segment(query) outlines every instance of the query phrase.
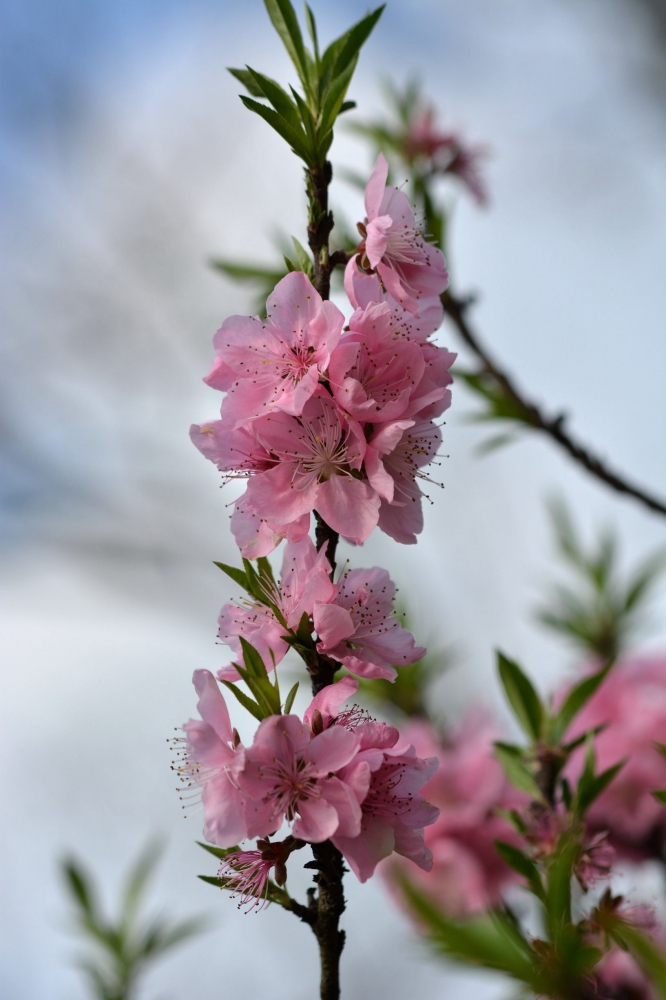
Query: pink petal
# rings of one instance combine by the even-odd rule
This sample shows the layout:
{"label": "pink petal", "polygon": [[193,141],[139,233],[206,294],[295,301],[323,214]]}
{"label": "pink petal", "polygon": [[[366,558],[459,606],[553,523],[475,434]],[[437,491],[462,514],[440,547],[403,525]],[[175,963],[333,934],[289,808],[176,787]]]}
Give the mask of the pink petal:
{"label": "pink petal", "polygon": [[293,465],[285,462],[264,473],[253,476],[249,481],[245,496],[246,506],[260,516],[281,523],[286,524],[297,519],[311,511],[315,505],[315,500],[318,496],[316,482],[306,489],[298,489],[294,487],[292,479],[293,473]]}
{"label": "pink petal", "polygon": [[199,699],[197,707],[202,719],[212,727],[223,742],[233,742],[233,733],[229,715],[225,700],[213,675],[209,670],[199,669],[194,671],[192,680]]}
{"label": "pink petal", "polygon": [[377,524],[379,513],[380,498],[367,482],[336,475],[318,486],[315,506],[318,512],[333,529],[355,544],[365,541]]}
{"label": "pink petal", "polygon": [[[354,255],[349,261],[345,269],[344,280],[345,291],[354,309],[364,308],[372,302],[382,302],[385,297],[378,276],[374,273],[369,275],[359,270],[357,262],[359,255]],[[443,309],[440,302],[440,307],[443,315]]]}
{"label": "pink petal", "polygon": [[385,679],[393,682],[397,676],[397,671],[391,666],[384,664],[377,664],[360,658],[354,655],[346,655],[341,651],[334,651],[335,657],[351,672],[360,677],[379,679]]}
{"label": "pink petal", "polygon": [[231,847],[248,836],[245,818],[245,804],[244,797],[232,783],[226,772],[207,781],[202,792],[202,801],[205,817],[204,836],[207,841],[220,847]]}
{"label": "pink petal", "polygon": [[360,833],[362,813],[358,798],[353,789],[336,777],[332,777],[325,780],[322,784],[322,797],[337,810],[338,822],[337,833],[342,836],[355,837]]}
{"label": "pink petal", "polygon": [[424,523],[421,496],[409,496],[405,503],[400,506],[383,502],[380,508],[378,524],[381,530],[401,544],[416,544],[418,534],[422,532]]}
{"label": "pink petal", "polygon": [[302,799],[298,805],[299,815],[293,825],[293,835],[301,839],[314,843],[319,843],[331,838],[332,834],[337,830],[339,823],[338,814],[334,806],[330,804],[323,799]]}
{"label": "pink petal", "polygon": [[365,471],[371,486],[381,498],[383,500],[390,503],[394,497],[395,481],[386,469],[377,450],[369,444],[366,449],[364,464]]}
{"label": "pink petal", "polygon": [[338,681],[324,688],[315,696],[304,714],[304,721],[311,727],[313,713],[316,708],[326,720],[336,718],[339,713],[340,706],[358,691],[358,681],[351,677],[345,676]]}
{"label": "pink petal", "polygon": [[377,159],[376,163],[365,190],[365,206],[366,214],[369,220],[373,219],[379,214],[379,210],[385,191],[388,174],[388,163],[383,153],[380,152]]}
{"label": "pink petal", "polygon": [[376,268],[382,259],[386,251],[388,243],[388,233],[392,225],[392,218],[388,215],[382,215],[370,222],[367,227],[366,248],[366,254],[372,268]]}
{"label": "pink petal", "polygon": [[220,358],[216,357],[214,361],[210,373],[202,380],[209,386],[217,390],[226,392],[232,385],[235,377],[234,373],[230,367]]}
{"label": "pink petal", "polygon": [[334,844],[341,852],[360,881],[364,882],[372,876],[377,865],[382,859],[389,856],[393,851],[395,839],[392,826],[380,817],[368,816],[363,819],[361,834],[354,838],[335,836],[331,838]]}
{"label": "pink petal", "polygon": [[383,263],[379,262],[377,266],[377,270],[387,291],[402,307],[413,315],[418,317],[419,307],[418,299],[411,294],[408,286],[402,282],[395,270]]}
{"label": "pink petal", "polygon": [[[304,752],[304,758],[312,763],[322,775],[337,771],[350,762],[358,750],[359,740],[353,732],[341,726],[332,726],[311,739]],[[307,729],[308,739],[310,734]]]}
{"label": "pink petal", "polygon": [[355,628],[349,611],[336,604],[316,604],[313,609],[313,617],[314,627],[320,639],[323,650],[333,648],[343,639],[353,635]]}
{"label": "pink petal", "polygon": [[222,741],[211,725],[200,720],[188,720],[182,727],[188,742],[192,757],[199,763],[207,768],[226,767],[233,758],[233,751],[227,742]]}

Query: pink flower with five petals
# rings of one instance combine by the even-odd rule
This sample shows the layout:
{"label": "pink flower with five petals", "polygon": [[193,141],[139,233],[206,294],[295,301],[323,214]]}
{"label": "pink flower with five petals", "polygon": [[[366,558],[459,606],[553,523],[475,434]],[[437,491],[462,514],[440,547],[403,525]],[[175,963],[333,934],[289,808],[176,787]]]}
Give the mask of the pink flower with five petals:
{"label": "pink flower with five petals", "polygon": [[387,186],[388,164],[384,155],[380,153],[365,192],[366,221],[365,254],[370,267],[377,271],[387,291],[397,302],[414,315],[418,315],[420,299],[439,295],[447,288],[448,278],[444,258],[440,250],[428,244],[416,226],[414,213],[405,194],[395,187]]}

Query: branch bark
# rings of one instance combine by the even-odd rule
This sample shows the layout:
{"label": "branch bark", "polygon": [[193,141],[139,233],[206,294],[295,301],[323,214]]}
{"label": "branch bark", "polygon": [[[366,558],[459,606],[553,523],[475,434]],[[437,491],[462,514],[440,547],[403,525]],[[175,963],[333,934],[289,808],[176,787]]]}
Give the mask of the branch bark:
{"label": "branch bark", "polygon": [[571,436],[565,428],[565,416],[561,414],[555,417],[548,417],[539,406],[520,391],[513,380],[490,354],[468,322],[466,316],[470,303],[455,296],[447,290],[442,297],[444,308],[463,340],[481,362],[483,371],[493,377],[510,399],[522,409],[525,414],[526,422],[536,430],[545,434],[568,454],[570,458],[592,475],[615,491],[631,497],[653,512],[666,515],[666,501],[631,482]]}
{"label": "branch bark", "polygon": [[[343,887],[344,868],[342,855],[330,841],[311,845],[314,857],[313,867],[318,869],[315,879],[318,889],[307,908],[300,905],[297,915],[310,924],[318,942],[320,954],[320,1000],[337,1000],[340,996],[340,959],[346,937],[338,925],[345,906]],[[333,224],[333,217],[328,207],[328,187],[332,178],[332,166],[327,160],[323,166],[306,170],[306,182],[309,204],[308,240],[314,262],[314,285],[323,300],[330,298],[330,274],[337,261],[330,262],[329,254],[329,239]],[[340,664],[328,657],[319,655],[315,664],[310,666],[313,695],[334,682],[334,675]],[[316,528],[316,546],[319,551],[325,543],[333,575],[336,566],[335,557],[339,536],[315,510]]]}

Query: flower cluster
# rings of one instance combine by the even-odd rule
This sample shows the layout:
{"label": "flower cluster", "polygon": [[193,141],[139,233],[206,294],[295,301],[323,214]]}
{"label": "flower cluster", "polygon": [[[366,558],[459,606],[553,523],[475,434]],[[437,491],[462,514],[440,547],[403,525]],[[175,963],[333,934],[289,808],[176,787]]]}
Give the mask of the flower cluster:
{"label": "flower cluster", "polygon": [[436,113],[432,105],[421,105],[413,116],[403,139],[402,151],[407,162],[424,161],[432,173],[447,174],[458,178],[467,188],[469,192],[479,205],[487,205],[488,193],[480,168],[480,162],[489,154],[485,145],[468,145],[453,131],[441,131],[435,124]]}
{"label": "flower cluster", "polygon": [[[250,747],[244,747],[231,724],[225,700],[211,672],[197,669],[193,677],[201,719],[185,722],[176,769],[185,787],[200,787],[204,814],[204,835],[209,842],[223,848],[234,847],[242,840],[260,838],[257,851],[238,851],[226,856],[220,874],[243,899],[255,901],[265,891],[269,870],[286,861],[285,855],[302,841],[316,843],[331,839],[361,881],[370,877],[379,861],[395,851],[427,870],[433,858],[423,839],[423,828],[436,820],[439,810],[425,801],[419,790],[430,781],[438,765],[435,758],[422,759],[394,727],[371,719],[356,707],[341,712],[342,705],[357,691],[358,682],[348,676],[317,693],[302,719],[293,714],[268,716],[260,723]],[[286,822],[291,828],[286,851],[268,841]]]}
{"label": "flower cluster", "polygon": [[362,543],[376,526],[402,543],[414,543],[423,526],[420,484],[442,441],[436,420],[450,404],[451,367],[455,355],[427,340],[443,321],[440,297],[449,282],[442,253],[424,240],[404,192],[386,185],[388,166],[381,154],[366,189],[367,220],[360,228],[364,238],[346,270],[345,285],[354,311],[346,327],[343,313],[330,301],[323,301],[304,272],[291,272],[278,283],[267,302],[267,318],[234,316],[226,320],[214,338],[217,358],[205,382],[225,393],[219,420],[191,427],[192,441],[229,478],[247,478],[246,491],[236,503],[230,526],[244,557],[256,558],[269,554],[284,537],[293,542],[306,538],[313,510],[334,530],[353,543]]}
{"label": "flower cluster", "polygon": [[[218,636],[237,653],[237,661],[243,662],[240,638],[245,638],[259,653],[269,669],[281,661],[289,647],[289,633],[299,628],[304,613],[309,621],[309,628],[316,631],[315,651],[331,656],[357,676],[395,679],[395,665],[410,664],[421,658],[427,650],[414,644],[414,636],[403,627],[393,613],[394,585],[386,570],[380,568],[345,570],[336,584],[331,579],[331,569],[323,547],[318,553],[309,537],[301,541],[288,543],[284,551],[281,579],[276,583],[271,580],[264,581],[260,600],[249,597],[241,604],[226,604],[220,613]],[[240,675],[232,663],[217,673],[222,680],[237,680]]]}

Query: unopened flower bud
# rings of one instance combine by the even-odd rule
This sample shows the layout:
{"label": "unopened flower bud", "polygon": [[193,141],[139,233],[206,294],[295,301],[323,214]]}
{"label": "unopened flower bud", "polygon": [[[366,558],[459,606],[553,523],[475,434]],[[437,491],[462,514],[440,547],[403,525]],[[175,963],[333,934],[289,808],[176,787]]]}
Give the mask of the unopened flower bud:
{"label": "unopened flower bud", "polygon": [[324,724],[323,717],[319,709],[314,709],[312,716],[312,734],[317,735],[324,731]]}
{"label": "unopened flower bud", "polygon": [[276,884],[280,887],[284,885],[287,879],[287,872],[286,865],[282,862],[276,862],[274,870],[274,877]]}

